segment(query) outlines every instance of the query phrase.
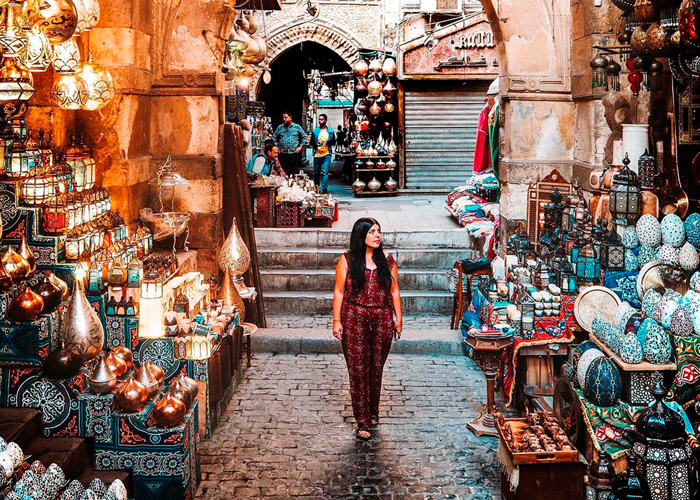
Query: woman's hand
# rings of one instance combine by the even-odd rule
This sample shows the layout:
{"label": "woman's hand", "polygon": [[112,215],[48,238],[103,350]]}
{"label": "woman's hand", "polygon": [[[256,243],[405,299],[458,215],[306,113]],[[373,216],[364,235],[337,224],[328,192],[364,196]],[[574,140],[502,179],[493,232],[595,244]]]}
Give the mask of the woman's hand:
{"label": "woman's hand", "polygon": [[342,336],[343,328],[341,322],[338,320],[334,320],[333,323],[333,327],[332,329],[334,337],[339,340],[342,340]]}
{"label": "woman's hand", "polygon": [[398,333],[402,333],[403,328],[402,323],[402,318],[398,318],[395,323],[395,328]]}

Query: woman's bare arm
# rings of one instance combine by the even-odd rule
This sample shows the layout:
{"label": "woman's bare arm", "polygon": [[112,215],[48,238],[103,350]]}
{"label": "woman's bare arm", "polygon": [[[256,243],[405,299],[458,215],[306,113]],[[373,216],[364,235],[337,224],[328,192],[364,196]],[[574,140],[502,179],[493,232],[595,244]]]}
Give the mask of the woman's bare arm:
{"label": "woman's bare arm", "polygon": [[393,306],[396,318],[396,328],[397,332],[402,333],[402,307],[399,287],[398,268],[397,263],[391,268],[392,280],[391,293]]}
{"label": "woman's bare arm", "polygon": [[348,267],[347,262],[344,256],[341,256],[336,267],[333,306],[333,335],[340,340],[342,333],[342,326],[340,322],[341,314],[341,309],[344,296]]}

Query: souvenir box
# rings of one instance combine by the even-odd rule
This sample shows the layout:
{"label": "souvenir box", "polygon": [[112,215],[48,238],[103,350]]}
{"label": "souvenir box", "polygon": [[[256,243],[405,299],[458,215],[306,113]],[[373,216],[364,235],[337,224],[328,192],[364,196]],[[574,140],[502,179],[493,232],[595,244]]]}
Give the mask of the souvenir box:
{"label": "souvenir box", "polygon": [[276,209],[276,227],[281,228],[297,228],[301,226],[301,202],[284,201],[277,204]]}
{"label": "souvenir box", "polygon": [[58,343],[58,336],[60,325],[60,311],[55,311],[50,314],[40,316],[36,321],[18,324],[6,322],[0,322],[0,366],[40,366],[50,349],[54,348]]}

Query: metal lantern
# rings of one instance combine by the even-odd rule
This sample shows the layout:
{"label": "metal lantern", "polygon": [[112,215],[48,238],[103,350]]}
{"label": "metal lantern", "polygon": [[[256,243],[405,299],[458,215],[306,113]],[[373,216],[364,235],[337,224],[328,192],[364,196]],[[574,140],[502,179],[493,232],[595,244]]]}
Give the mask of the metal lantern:
{"label": "metal lantern", "polygon": [[89,99],[89,95],[87,87],[83,79],[79,76],[71,74],[63,74],[55,81],[52,90],[52,95],[57,104],[61,109],[74,110],[78,110],[83,108]]}
{"label": "metal lantern", "polygon": [[670,408],[663,400],[667,392],[659,381],[651,392],[655,400],[645,409],[641,411],[635,425],[635,429],[632,433],[633,440],[632,453],[637,459],[637,473],[646,480],[651,500],[691,500],[695,487],[694,457],[687,439],[684,422],[680,414]]}
{"label": "metal lantern", "polygon": [[613,483],[616,476],[615,470],[609,456],[604,452],[599,455],[598,460],[593,461],[589,466],[584,480],[585,484],[585,500],[607,500],[613,489]]}
{"label": "metal lantern", "polygon": [[10,177],[19,178],[28,176],[30,171],[29,160],[29,155],[26,149],[25,142],[15,135],[15,139],[5,148],[5,175]]}
{"label": "metal lantern", "polygon": [[535,323],[535,300],[524,290],[522,288],[518,294],[517,307],[521,314],[522,331],[521,334],[523,339],[530,339],[534,338],[535,332],[534,321]]}
{"label": "metal lantern", "polygon": [[588,209],[584,197],[579,194],[576,204],[573,208],[573,222],[576,227],[582,227],[585,221]]}
{"label": "metal lantern", "polygon": [[592,88],[600,88],[607,89],[606,74],[606,69],[609,63],[608,59],[601,55],[602,54],[597,54],[590,62],[591,72],[592,78],[591,82]]}
{"label": "metal lantern", "polygon": [[96,163],[93,156],[92,150],[84,143],[85,136],[83,133],[80,138],[80,146],[82,153],[82,158],[85,166],[84,185],[86,190],[91,189],[95,183],[95,177]]}
{"label": "metal lantern", "polygon": [[0,69],[0,101],[27,101],[34,95],[33,78],[31,72],[25,67],[15,58],[5,58]]}
{"label": "metal lantern", "polygon": [[580,191],[577,187],[575,179],[575,190],[567,196],[564,205],[564,210],[562,211],[561,226],[563,236],[566,237],[574,228],[574,215],[575,209],[578,204],[581,195]]}
{"label": "metal lantern", "polygon": [[78,230],[72,230],[66,235],[65,246],[65,259],[68,261],[75,261],[79,260],[81,253],[81,236],[82,236]]}
{"label": "metal lantern", "polygon": [[[85,162],[85,156],[83,148],[77,142],[77,134],[74,132],[71,133],[71,144],[64,150],[63,157],[63,161],[71,168],[74,179],[74,189],[78,192],[88,189],[91,175],[88,171],[89,167]],[[92,172],[94,172],[94,160],[93,163],[93,168]]]}
{"label": "metal lantern", "polygon": [[576,276],[579,281],[585,283],[596,284],[600,282],[601,276],[601,266],[590,243],[584,246],[581,250],[576,261]]}
{"label": "metal lantern", "polygon": [[600,251],[598,254],[600,261],[601,268],[613,271],[620,271],[625,269],[625,255],[624,248],[616,231],[612,228],[607,234],[601,243]]}
{"label": "metal lantern", "polygon": [[41,213],[43,233],[49,235],[59,235],[64,233],[68,228],[69,220],[69,216],[67,212],[66,197],[64,196],[59,196],[47,203],[42,208]]}
{"label": "metal lantern", "polygon": [[586,244],[586,240],[585,240],[581,231],[578,228],[575,233],[575,237],[570,251],[570,260],[575,270],[579,256],[582,250]]}
{"label": "metal lantern", "polygon": [[557,286],[563,289],[566,275],[573,276],[573,269],[567,257],[563,246],[560,245],[556,250],[553,259],[552,257],[551,273],[553,281]]}
{"label": "metal lantern", "polygon": [[98,264],[91,266],[89,273],[88,289],[87,291],[89,295],[101,295],[105,290],[105,284],[103,279],[102,266]]}
{"label": "metal lantern", "polygon": [[560,227],[563,212],[565,207],[562,203],[562,195],[556,188],[549,196],[551,201],[544,206],[544,231],[552,235],[556,228]]}
{"label": "metal lantern", "polygon": [[595,253],[601,259],[601,250],[602,244],[606,237],[607,232],[603,226],[602,218],[598,218],[598,224],[592,228],[591,237],[591,243]]}
{"label": "metal lantern", "polygon": [[636,173],[629,168],[630,160],[627,153],[623,161],[624,166],[622,170],[614,176],[610,196],[610,211],[617,224],[624,225],[630,225],[635,223],[639,216],[640,210],[640,191],[638,178]]}
{"label": "metal lantern", "polygon": [[158,299],[163,297],[163,282],[157,277],[150,275],[141,280],[141,290],[140,294],[142,299]]}
{"label": "metal lantern", "polygon": [[550,269],[544,261],[539,261],[535,270],[534,279],[533,278],[534,285],[541,289],[545,288],[549,285],[551,280],[551,276]]}
{"label": "metal lantern", "polygon": [[81,57],[79,47],[74,37],[64,42],[53,46],[52,62],[55,72],[59,74],[74,74],[78,69]]}
{"label": "metal lantern", "polygon": [[23,202],[28,205],[33,206],[41,205],[49,201],[57,195],[58,181],[54,174],[48,174],[28,178],[22,181],[20,192],[20,197]]}
{"label": "metal lantern", "polygon": [[653,155],[649,154],[648,149],[645,149],[644,154],[639,157],[638,166],[639,176],[638,174],[639,183],[641,188],[651,189],[655,187],[657,174],[656,167],[656,161]]}

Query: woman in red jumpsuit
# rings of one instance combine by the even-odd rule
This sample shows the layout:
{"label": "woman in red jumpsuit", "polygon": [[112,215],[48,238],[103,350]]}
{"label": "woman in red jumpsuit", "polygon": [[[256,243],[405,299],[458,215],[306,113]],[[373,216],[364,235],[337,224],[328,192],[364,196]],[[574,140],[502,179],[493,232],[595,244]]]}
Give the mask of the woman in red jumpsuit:
{"label": "woman in red jumpsuit", "polygon": [[381,227],[375,219],[362,218],[356,221],[351,234],[350,251],[343,254],[337,263],[333,309],[333,335],[341,341],[349,373],[350,389],[354,416],[358,427],[356,433],[357,438],[366,440],[371,438],[371,426],[378,424],[379,407],[383,367],[389,353],[393,337],[399,338],[402,328],[402,311],[398,280],[398,269],[393,257],[383,252]]}

